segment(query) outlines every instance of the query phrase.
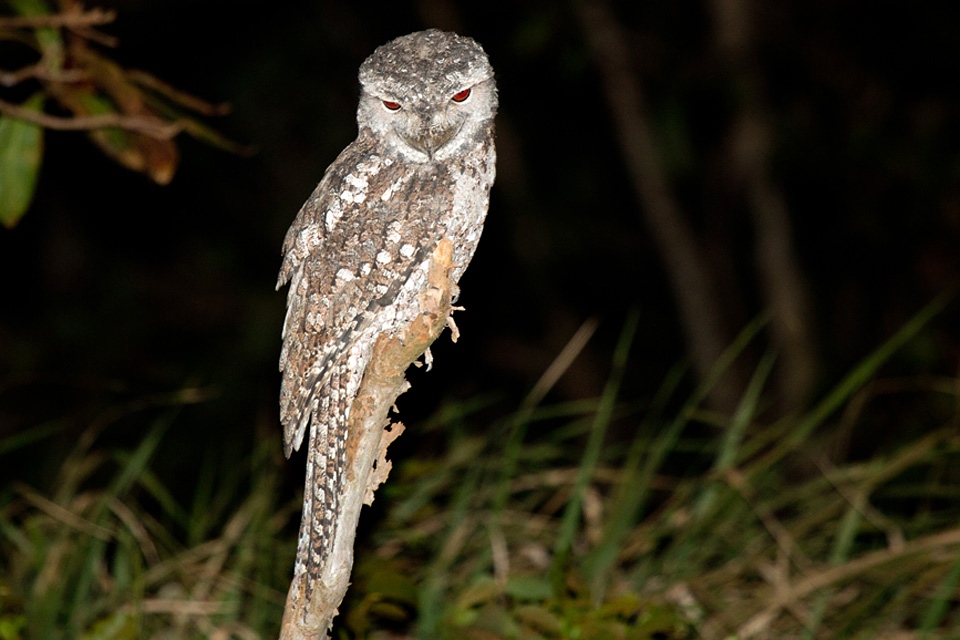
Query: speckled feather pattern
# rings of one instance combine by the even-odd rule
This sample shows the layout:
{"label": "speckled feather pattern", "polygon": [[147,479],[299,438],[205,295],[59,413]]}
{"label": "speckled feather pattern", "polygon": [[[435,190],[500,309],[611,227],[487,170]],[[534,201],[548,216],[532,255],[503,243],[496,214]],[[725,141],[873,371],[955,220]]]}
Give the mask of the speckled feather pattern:
{"label": "speckled feather pattern", "polygon": [[[493,72],[481,47],[471,39],[433,30],[402,36],[378,49],[362,64],[358,138],[339,155],[294,220],[283,245],[284,258],[277,287],[290,283],[280,362],[282,377],[280,404],[286,456],[299,447],[309,431],[304,504],[295,574],[319,574],[334,538],[342,489],[349,411],[379,335],[395,333],[419,314],[419,296],[426,286],[429,254],[443,237],[454,242],[454,281],[458,281],[477,248],[495,174],[493,123],[497,102]],[[469,88],[470,99],[455,103],[450,97]],[[384,100],[402,105],[395,112],[384,106]]]}

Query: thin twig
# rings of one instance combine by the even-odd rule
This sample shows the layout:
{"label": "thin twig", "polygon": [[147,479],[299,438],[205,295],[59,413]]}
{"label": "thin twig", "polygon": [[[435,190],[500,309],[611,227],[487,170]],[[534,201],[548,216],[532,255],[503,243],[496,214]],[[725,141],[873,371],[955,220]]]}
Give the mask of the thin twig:
{"label": "thin twig", "polygon": [[109,48],[116,48],[119,44],[119,38],[109,35],[88,27],[77,27],[70,30],[80,38],[98,43]]}
{"label": "thin twig", "polygon": [[41,62],[23,67],[14,71],[8,71],[0,69],[0,85],[10,87],[30,79],[67,83],[79,82],[89,78],[87,71],[80,69],[68,69],[53,71]]}
{"label": "thin twig", "polygon": [[80,28],[111,23],[116,20],[116,11],[95,8],[84,12],[70,12],[47,15],[33,16],[18,16],[0,17],[0,29],[8,28],[66,27],[71,28]]}
{"label": "thin twig", "polygon": [[229,604],[224,602],[189,600],[179,600],[164,598],[150,598],[143,600],[141,604],[143,612],[152,614],[167,613],[188,616],[208,616],[229,613]]}
{"label": "thin twig", "polygon": [[541,376],[525,400],[525,405],[532,407],[536,406],[554,386],[559,379],[568,369],[589,341],[599,324],[599,319],[595,316],[589,318],[584,322]]}
{"label": "thin twig", "polygon": [[758,635],[765,631],[778,613],[791,602],[804,598],[819,590],[851,579],[871,569],[915,554],[940,551],[960,544],[960,529],[951,529],[907,542],[901,549],[883,549],[869,553],[840,565],[816,572],[811,572],[794,582],[788,590],[775,593],[763,611],[758,613],[740,627],[737,632],[737,637],[748,638]]}
{"label": "thin twig", "polygon": [[181,90],[165,82],[146,72],[139,70],[129,70],[125,73],[127,79],[144,88],[150,89],[179,105],[206,116],[228,115],[232,106],[228,103],[211,103]]}
{"label": "thin twig", "polygon": [[45,497],[27,485],[20,483],[14,483],[13,489],[21,494],[26,501],[52,518],[76,530],[101,540],[108,541],[114,537],[114,531],[89,520]]}
{"label": "thin twig", "polygon": [[164,122],[155,118],[138,116],[125,116],[118,114],[104,114],[64,118],[32,110],[0,100],[0,113],[41,126],[47,129],[67,131],[80,131],[116,128],[137,132],[159,140],[170,140],[183,130],[183,126],[177,122]]}

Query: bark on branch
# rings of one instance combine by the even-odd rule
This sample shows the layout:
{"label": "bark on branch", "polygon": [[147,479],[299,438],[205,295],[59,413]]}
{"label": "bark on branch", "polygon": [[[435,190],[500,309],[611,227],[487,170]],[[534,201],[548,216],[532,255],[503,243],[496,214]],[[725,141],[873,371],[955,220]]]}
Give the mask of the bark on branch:
{"label": "bark on branch", "polygon": [[372,503],[374,491],[386,478],[392,464],[386,460],[386,448],[403,430],[402,423],[391,424],[388,415],[396,400],[409,386],[404,375],[408,367],[419,359],[451,321],[452,295],[457,286],[451,281],[453,246],[451,240],[445,239],[439,243],[432,256],[427,289],[420,297],[421,316],[394,336],[381,335],[375,344],[371,361],[365,373],[357,396],[350,408],[344,489],[332,550],[317,584],[307,585],[307,572],[295,577],[289,589],[280,636],[281,640],[310,640],[325,638],[349,585],[356,529],[362,505]]}

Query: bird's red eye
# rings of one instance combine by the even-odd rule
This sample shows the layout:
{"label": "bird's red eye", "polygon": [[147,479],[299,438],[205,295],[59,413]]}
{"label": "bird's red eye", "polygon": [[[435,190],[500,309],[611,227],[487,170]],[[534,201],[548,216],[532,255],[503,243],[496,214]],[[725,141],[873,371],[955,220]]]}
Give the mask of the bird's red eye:
{"label": "bird's red eye", "polygon": [[469,97],[471,93],[471,89],[467,88],[453,95],[452,98],[453,101],[458,103],[463,102]]}
{"label": "bird's red eye", "polygon": [[388,110],[395,111],[400,109],[401,105],[396,102],[384,100],[383,104]]}

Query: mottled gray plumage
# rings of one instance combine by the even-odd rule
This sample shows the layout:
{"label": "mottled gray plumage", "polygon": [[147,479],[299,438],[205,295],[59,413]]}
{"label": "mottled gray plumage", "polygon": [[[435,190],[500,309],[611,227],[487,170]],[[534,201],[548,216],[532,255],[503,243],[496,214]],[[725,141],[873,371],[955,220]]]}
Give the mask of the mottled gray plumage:
{"label": "mottled gray plumage", "polygon": [[334,536],[341,494],[349,410],[371,356],[373,344],[380,334],[392,334],[417,316],[431,251],[444,236],[454,245],[454,281],[458,280],[472,257],[482,229],[495,172],[493,122],[498,102],[492,69],[480,45],[470,39],[433,29],[400,37],[378,48],[360,67],[361,92],[358,113],[359,136],[334,161],[288,231],[283,246],[284,257],[277,288],[290,282],[280,364],[283,375],[280,402],[286,455],[299,448],[309,426],[306,486],[295,574],[318,574]]}

